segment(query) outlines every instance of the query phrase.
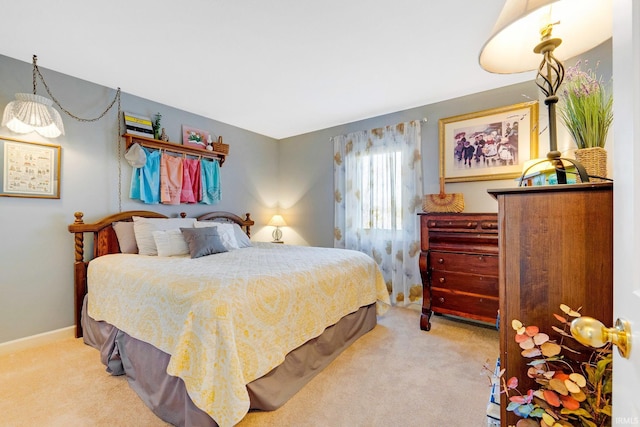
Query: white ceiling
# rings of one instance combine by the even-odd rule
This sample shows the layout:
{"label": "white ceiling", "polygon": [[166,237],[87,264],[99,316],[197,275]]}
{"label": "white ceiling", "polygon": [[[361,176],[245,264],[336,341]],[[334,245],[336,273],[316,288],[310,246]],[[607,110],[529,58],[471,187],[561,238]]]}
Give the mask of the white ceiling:
{"label": "white ceiling", "polygon": [[84,0],[2,0],[3,21],[0,25],[1,54],[30,63],[33,54],[37,54],[39,66],[155,101],[271,137],[280,139],[532,79],[533,74],[495,75],[480,69],[477,58],[497,19],[504,0],[187,0],[110,0],[101,2]]}

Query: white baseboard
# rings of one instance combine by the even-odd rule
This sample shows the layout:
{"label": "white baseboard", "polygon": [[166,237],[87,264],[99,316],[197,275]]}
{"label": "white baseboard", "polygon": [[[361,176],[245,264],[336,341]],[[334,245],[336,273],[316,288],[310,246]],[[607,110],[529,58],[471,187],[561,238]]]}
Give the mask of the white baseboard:
{"label": "white baseboard", "polygon": [[0,356],[13,353],[20,351],[37,347],[65,339],[71,338],[75,338],[75,326],[68,327],[31,336],[3,343],[0,343]]}

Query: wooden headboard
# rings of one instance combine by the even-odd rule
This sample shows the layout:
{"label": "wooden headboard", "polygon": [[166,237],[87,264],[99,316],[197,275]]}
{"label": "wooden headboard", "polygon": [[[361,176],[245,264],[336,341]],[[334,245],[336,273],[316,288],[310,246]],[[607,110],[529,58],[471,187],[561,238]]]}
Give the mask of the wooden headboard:
{"label": "wooden headboard", "polygon": [[[109,254],[120,253],[117,237],[112,225],[114,222],[127,221],[132,221],[134,216],[149,218],[168,218],[167,216],[156,212],[139,210],[141,211],[126,211],[108,216],[94,223],[85,223],[83,219],[84,214],[80,212],[74,212],[75,220],[68,227],[69,232],[74,234],[75,257],[74,264],[74,310],[76,330],[76,337],[82,337],[81,314],[83,301],[87,291],[87,268],[90,260]],[[246,213],[244,219],[237,215],[223,211],[215,211],[197,217],[197,221],[221,221],[237,223],[250,238],[250,230],[254,222],[250,217],[250,213]],[[85,260],[84,243],[85,233],[93,233],[93,254]],[[185,218],[186,213],[180,213],[180,217]]]}

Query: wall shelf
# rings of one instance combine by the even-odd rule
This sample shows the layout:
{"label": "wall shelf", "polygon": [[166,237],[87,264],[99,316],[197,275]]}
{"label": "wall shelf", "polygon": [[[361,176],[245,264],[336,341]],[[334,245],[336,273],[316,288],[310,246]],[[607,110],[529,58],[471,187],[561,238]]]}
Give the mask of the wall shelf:
{"label": "wall shelf", "polygon": [[147,148],[154,149],[164,150],[175,153],[211,159],[218,159],[221,167],[224,162],[227,154],[219,152],[187,147],[181,144],[163,141],[130,134],[124,134],[123,136],[126,141],[126,150],[135,143]]}

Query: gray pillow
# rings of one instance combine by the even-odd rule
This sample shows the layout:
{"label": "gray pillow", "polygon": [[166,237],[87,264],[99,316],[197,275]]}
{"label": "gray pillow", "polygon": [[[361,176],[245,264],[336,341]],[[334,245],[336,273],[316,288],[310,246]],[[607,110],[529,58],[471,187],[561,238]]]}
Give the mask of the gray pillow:
{"label": "gray pillow", "polygon": [[247,235],[246,234],[238,224],[234,223],[233,226],[235,237],[239,248],[252,247],[251,242]]}
{"label": "gray pillow", "polygon": [[182,233],[188,246],[191,258],[197,258],[209,255],[223,252],[227,252],[227,250],[223,244],[217,229],[214,227],[207,227],[205,228],[181,228]]}
{"label": "gray pillow", "polygon": [[133,222],[118,221],[111,224],[116,234],[120,250],[121,253],[136,254],[138,253],[138,248],[137,243],[135,238],[134,227]]}

